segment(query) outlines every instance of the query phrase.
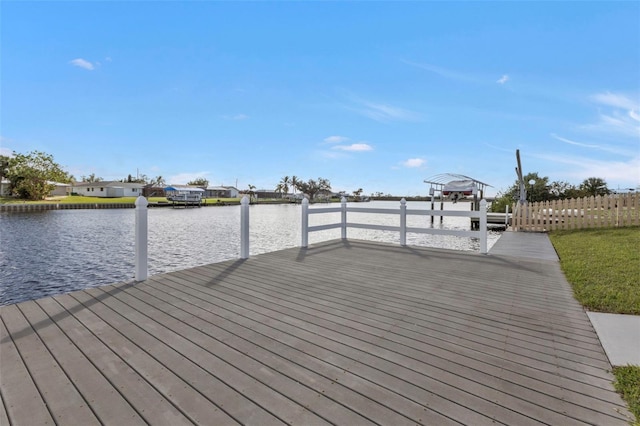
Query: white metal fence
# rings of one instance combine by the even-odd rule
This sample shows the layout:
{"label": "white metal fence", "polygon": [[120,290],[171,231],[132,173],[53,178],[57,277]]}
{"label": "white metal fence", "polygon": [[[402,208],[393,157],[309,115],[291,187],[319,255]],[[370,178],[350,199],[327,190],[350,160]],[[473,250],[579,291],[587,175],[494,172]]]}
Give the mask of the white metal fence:
{"label": "white metal fence", "polygon": [[[480,253],[487,254],[487,204],[485,200],[480,201],[480,211],[423,210],[413,209],[407,209],[406,200],[401,200],[399,209],[369,208],[360,208],[348,207],[346,199],[342,198],[340,207],[317,208],[309,209],[309,201],[305,198],[302,203],[302,247],[308,247],[308,233],[313,232],[341,228],[341,239],[347,239],[347,228],[356,228],[400,232],[400,245],[406,245],[406,236],[408,232],[479,238],[480,242]],[[135,229],[135,281],[142,281],[148,279],[148,200],[141,195],[135,202],[136,210]],[[452,216],[478,218],[480,223],[479,230],[473,231],[410,227],[407,226],[407,215],[436,216]],[[399,226],[380,225],[348,222],[347,217],[348,212],[357,213],[386,214],[399,215]],[[249,200],[246,196],[241,199],[240,238],[240,259],[249,259]],[[309,214],[335,213],[341,212],[341,222],[332,224],[309,226]]]}
{"label": "white metal fence", "polygon": [[[308,199],[303,199],[302,204],[302,247],[308,247],[308,236],[310,232],[314,232],[333,229],[341,229],[341,239],[347,239],[347,228],[355,228],[399,232],[401,245],[406,245],[406,233],[417,233],[441,235],[449,235],[463,237],[480,238],[480,253],[487,254],[487,202],[483,199],[480,203],[480,211],[464,211],[421,209],[407,209],[406,199],[400,200],[400,209],[370,208],[348,207],[345,198],[342,198],[340,207],[315,208],[310,210]],[[432,216],[451,216],[475,218],[479,219],[479,231],[411,227],[407,227],[407,215]],[[394,226],[348,222],[348,212],[355,213],[399,215],[399,226]],[[309,215],[329,213],[337,213],[341,213],[341,220],[337,223],[309,226]]]}

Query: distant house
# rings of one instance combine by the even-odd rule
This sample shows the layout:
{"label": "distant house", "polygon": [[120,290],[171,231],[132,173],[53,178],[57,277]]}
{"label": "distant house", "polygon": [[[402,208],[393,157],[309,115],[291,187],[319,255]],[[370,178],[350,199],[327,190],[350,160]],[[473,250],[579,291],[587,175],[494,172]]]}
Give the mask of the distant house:
{"label": "distant house", "polygon": [[48,183],[52,184],[56,187],[49,193],[49,196],[67,196],[71,194],[72,190],[72,186],[71,184],[49,181]]}
{"label": "distant house", "polygon": [[[65,196],[69,195],[72,191],[72,185],[70,184],[63,183],[51,181],[47,181],[47,183],[54,185],[54,189],[47,195],[51,197],[56,196]],[[6,179],[2,179],[0,183],[0,196],[10,196],[9,189],[10,191],[10,181]]]}
{"label": "distant house", "polygon": [[108,198],[131,197],[136,197],[141,195],[145,184],[139,183],[112,181],[101,181],[99,182],[77,182],[73,184],[72,192],[78,195],[99,197]]}
{"label": "distant house", "polygon": [[254,194],[255,198],[262,199],[268,199],[281,198],[281,194],[280,193],[273,190],[259,189],[260,190],[256,190]]}
{"label": "distant house", "polygon": [[239,191],[237,188],[230,186],[211,186],[206,188],[205,193],[205,198],[239,198]]}

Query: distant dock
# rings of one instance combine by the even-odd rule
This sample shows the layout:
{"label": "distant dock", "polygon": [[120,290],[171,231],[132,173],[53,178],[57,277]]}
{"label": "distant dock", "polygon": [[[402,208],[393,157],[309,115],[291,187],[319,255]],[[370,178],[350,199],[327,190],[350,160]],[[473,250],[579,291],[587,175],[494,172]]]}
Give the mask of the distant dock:
{"label": "distant dock", "polygon": [[306,249],[295,248],[158,275],[139,283],[122,283],[0,307],[0,397],[0,424],[246,424],[533,425],[627,425],[631,415],[613,388],[609,362],[583,308],[574,299],[546,234],[506,233],[487,255],[348,240],[329,241]]}

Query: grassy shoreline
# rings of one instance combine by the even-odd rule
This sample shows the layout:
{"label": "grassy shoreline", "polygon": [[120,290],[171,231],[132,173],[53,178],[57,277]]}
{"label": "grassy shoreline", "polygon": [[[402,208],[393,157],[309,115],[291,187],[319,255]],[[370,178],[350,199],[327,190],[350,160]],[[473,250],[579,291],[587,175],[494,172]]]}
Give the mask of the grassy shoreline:
{"label": "grassy shoreline", "polygon": [[[9,205],[14,204],[110,204],[114,203],[123,204],[134,204],[138,197],[129,197],[109,198],[101,197],[79,196],[61,196],[59,197],[49,197],[44,200],[38,200],[34,201],[18,199],[10,197],[0,197],[0,204],[5,204]],[[241,198],[210,198],[202,200],[206,205],[220,204],[239,204]],[[169,203],[166,197],[150,197],[146,199],[151,203]]]}
{"label": "grassy shoreline", "polygon": [[[550,232],[549,237],[560,258],[560,265],[568,281],[572,285],[576,299],[587,309],[601,312],[640,315],[640,227],[613,228]],[[640,426],[640,366],[631,365],[612,368],[615,379],[614,386],[626,402],[636,419],[633,425]]]}

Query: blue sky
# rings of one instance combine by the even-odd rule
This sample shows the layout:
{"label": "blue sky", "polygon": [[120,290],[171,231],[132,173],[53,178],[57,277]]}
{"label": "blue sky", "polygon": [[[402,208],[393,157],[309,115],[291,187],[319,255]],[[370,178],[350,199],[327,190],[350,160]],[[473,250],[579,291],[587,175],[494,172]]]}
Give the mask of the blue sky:
{"label": "blue sky", "polygon": [[493,185],[489,196],[510,186],[515,181],[515,150],[520,149],[524,171],[576,184],[591,176],[604,177],[611,188],[634,188],[640,184],[640,2],[279,2],[123,1],[33,2],[4,0],[0,6],[1,36],[0,151],[4,154],[37,150],[49,153],[76,178],[93,173],[109,181],[138,173],[177,184],[202,176],[212,183],[273,189],[284,175],[330,179],[334,190],[392,193],[396,195],[424,195],[429,188],[422,180],[441,173],[461,173]]}

